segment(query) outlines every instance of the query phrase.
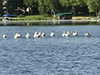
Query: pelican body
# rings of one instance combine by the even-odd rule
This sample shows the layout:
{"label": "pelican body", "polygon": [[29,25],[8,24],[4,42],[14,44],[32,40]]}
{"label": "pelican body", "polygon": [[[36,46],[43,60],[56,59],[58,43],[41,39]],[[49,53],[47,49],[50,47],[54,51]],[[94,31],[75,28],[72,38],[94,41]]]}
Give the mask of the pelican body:
{"label": "pelican body", "polygon": [[42,36],[43,37],[45,37],[45,33],[43,31]]}
{"label": "pelican body", "polygon": [[34,34],[34,38],[39,38],[41,33],[39,31],[38,35],[36,31]]}
{"label": "pelican body", "polygon": [[14,39],[16,39],[22,36],[21,35],[20,33],[16,33],[14,36]]}
{"label": "pelican body", "polygon": [[28,32],[26,35],[26,38],[30,38],[30,36]]}
{"label": "pelican body", "polygon": [[76,30],[73,34],[73,36],[77,36],[78,32]]}
{"label": "pelican body", "polygon": [[66,35],[65,30],[62,35],[62,36],[69,37],[71,34],[68,30]]}
{"label": "pelican body", "polygon": [[4,33],[3,38],[6,38],[6,35]]}
{"label": "pelican body", "polygon": [[84,37],[89,37],[90,36],[89,32],[88,32],[84,34],[86,36]]}
{"label": "pelican body", "polygon": [[52,31],[50,34],[50,36],[54,36],[54,32]]}

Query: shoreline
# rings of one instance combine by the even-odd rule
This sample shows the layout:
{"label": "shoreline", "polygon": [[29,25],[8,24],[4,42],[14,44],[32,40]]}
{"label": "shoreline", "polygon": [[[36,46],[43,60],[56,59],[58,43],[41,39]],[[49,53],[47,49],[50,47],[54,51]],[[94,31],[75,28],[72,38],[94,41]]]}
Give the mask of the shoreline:
{"label": "shoreline", "polygon": [[93,22],[100,22],[99,20],[93,20],[89,19],[79,20],[75,20],[69,19],[71,20],[10,20],[10,22],[54,22],[52,21],[56,22],[60,22],[58,21],[65,22],[71,22],[69,21],[76,22],[90,22],[88,21]]}
{"label": "shoreline", "polygon": [[82,20],[84,19],[78,20],[74,20],[70,19],[68,20],[12,20],[0,21],[0,24],[7,25],[7,24],[20,23],[27,23],[29,26],[29,23],[43,23],[43,22],[47,24],[49,23],[53,23],[54,25],[57,24],[83,24],[95,22],[94,23],[100,24],[100,20],[98,20],[86,19]]}

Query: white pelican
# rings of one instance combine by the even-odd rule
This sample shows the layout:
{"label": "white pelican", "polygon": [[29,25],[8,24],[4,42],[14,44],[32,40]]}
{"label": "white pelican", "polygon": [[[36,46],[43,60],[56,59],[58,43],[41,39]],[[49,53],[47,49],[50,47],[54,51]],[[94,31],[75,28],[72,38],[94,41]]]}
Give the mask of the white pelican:
{"label": "white pelican", "polygon": [[67,33],[65,36],[65,37],[69,37],[71,34],[68,30]]}
{"label": "white pelican", "polygon": [[45,32],[43,32],[42,35],[42,37],[45,37]]}
{"label": "white pelican", "polygon": [[69,35],[71,34],[68,30],[66,35],[65,30],[62,35],[62,36],[69,37]]}
{"label": "white pelican", "polygon": [[14,39],[17,39],[18,38],[17,34],[18,36],[17,32],[14,36]]}
{"label": "white pelican", "polygon": [[54,32],[52,31],[50,34],[50,36],[54,36]]}
{"label": "white pelican", "polygon": [[28,32],[27,31],[26,38],[30,38],[30,36]]}
{"label": "white pelican", "polygon": [[3,38],[6,38],[6,35],[4,33]]}
{"label": "white pelican", "polygon": [[84,37],[89,37],[90,36],[89,32],[88,32],[84,34],[86,36]]}
{"label": "white pelican", "polygon": [[14,36],[14,39],[16,39],[22,36],[21,35],[20,33],[16,33]]}
{"label": "white pelican", "polygon": [[22,36],[21,35],[19,32],[17,35],[18,38]]}
{"label": "white pelican", "polygon": [[66,35],[65,30],[62,35],[63,36],[65,36]]}
{"label": "white pelican", "polygon": [[76,30],[73,34],[73,36],[77,36],[78,32]]}
{"label": "white pelican", "polygon": [[39,31],[38,35],[36,31],[34,34],[34,38],[39,38],[41,33]]}

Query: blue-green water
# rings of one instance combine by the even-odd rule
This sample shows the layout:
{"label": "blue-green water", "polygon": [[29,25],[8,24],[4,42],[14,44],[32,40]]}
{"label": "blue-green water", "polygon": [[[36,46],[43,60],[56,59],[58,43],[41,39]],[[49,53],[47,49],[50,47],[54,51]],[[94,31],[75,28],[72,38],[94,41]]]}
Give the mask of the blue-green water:
{"label": "blue-green water", "polygon": [[[60,25],[58,26],[0,26],[0,75],[100,75],[100,25],[78,25],[76,26],[72,25],[64,26]],[[79,35],[75,37],[71,35],[70,37],[62,37],[63,30],[64,31],[70,31],[72,34],[74,31],[78,31]],[[35,31],[40,32],[45,32],[47,36],[38,38],[33,38],[33,35]],[[14,39],[13,37],[16,32],[20,32],[22,36],[20,37],[22,38]],[[84,34],[85,32],[89,32],[91,35],[91,37],[85,37]],[[28,39],[25,38],[25,36],[28,31],[30,35],[30,38]],[[50,32],[54,30],[55,36],[51,37],[50,36]],[[5,33],[7,38],[3,39],[2,36]]]}

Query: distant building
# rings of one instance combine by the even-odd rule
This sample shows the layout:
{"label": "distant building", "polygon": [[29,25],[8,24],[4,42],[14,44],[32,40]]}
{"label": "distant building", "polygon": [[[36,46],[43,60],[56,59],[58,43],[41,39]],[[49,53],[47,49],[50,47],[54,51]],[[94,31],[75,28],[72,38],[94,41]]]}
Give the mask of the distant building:
{"label": "distant building", "polygon": [[73,13],[71,12],[68,12],[64,13],[59,13],[55,14],[57,15],[59,20],[62,19],[72,19],[72,17]]}

